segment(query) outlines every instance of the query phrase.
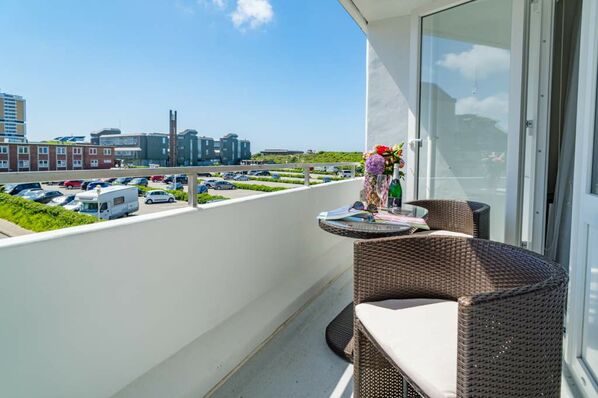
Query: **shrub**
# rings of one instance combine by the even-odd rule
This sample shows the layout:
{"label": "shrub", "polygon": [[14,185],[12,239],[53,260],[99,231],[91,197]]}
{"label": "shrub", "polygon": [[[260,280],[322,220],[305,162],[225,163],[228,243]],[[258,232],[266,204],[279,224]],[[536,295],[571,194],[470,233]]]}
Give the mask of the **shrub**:
{"label": "shrub", "polygon": [[[217,195],[212,195],[205,193],[201,194],[198,194],[198,204],[204,204],[213,201],[230,199],[223,196]],[[173,195],[177,201],[188,201],[188,195],[186,191],[176,190],[163,190]],[[158,190],[154,188],[150,188],[142,186],[136,186],[140,192],[144,194],[149,191]]]}
{"label": "shrub", "polygon": [[249,184],[245,183],[233,182],[233,183],[238,189],[249,190],[265,192],[274,192],[288,189],[289,188],[283,187],[277,187],[255,184]]}
{"label": "shrub", "polygon": [[41,232],[81,225],[91,224],[99,221],[97,218],[63,209],[62,207],[52,207],[39,203],[34,202],[18,197],[14,197],[0,192],[0,218],[4,219],[31,231],[37,232]]}

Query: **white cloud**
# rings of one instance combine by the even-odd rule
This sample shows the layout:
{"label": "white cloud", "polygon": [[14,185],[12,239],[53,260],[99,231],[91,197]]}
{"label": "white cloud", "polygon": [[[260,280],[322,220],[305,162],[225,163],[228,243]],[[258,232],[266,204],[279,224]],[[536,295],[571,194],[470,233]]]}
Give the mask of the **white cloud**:
{"label": "white cloud", "polygon": [[510,52],[504,49],[479,45],[473,45],[471,50],[459,53],[454,53],[446,54],[437,64],[449,69],[458,71],[466,78],[470,80],[483,79],[494,73],[508,71],[510,62]]}
{"label": "white cloud", "polygon": [[504,129],[508,124],[508,96],[503,93],[497,95],[479,99],[473,96],[461,98],[456,103],[455,114],[473,114],[489,118],[497,121]]}
{"label": "white cloud", "polygon": [[227,0],[197,0],[197,3],[202,6],[207,6],[211,5],[214,6],[219,9],[222,10],[226,9],[228,2]]}
{"label": "white cloud", "polygon": [[231,15],[231,19],[235,27],[241,30],[245,30],[247,27],[254,29],[259,27],[272,21],[274,14],[273,9],[270,3],[270,0],[237,0],[236,10]]}

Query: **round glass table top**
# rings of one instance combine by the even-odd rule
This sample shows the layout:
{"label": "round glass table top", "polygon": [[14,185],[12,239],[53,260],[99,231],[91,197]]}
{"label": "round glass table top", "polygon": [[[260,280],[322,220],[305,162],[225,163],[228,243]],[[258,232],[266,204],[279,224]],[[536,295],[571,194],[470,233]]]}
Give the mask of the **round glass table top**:
{"label": "round glass table top", "polygon": [[[319,220],[319,224],[322,229],[326,231],[337,235],[362,239],[367,239],[394,236],[412,233],[416,229],[409,224],[400,224],[380,223],[364,221],[346,220]],[[399,208],[381,209],[378,212],[388,212],[388,213],[426,219],[428,212],[426,208],[406,204]]]}

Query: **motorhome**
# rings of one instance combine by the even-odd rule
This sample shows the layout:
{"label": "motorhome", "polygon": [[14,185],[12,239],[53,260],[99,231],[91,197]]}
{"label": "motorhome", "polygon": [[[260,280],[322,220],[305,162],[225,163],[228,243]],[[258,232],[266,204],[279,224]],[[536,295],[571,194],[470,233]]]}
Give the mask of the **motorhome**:
{"label": "motorhome", "polygon": [[139,210],[138,195],[138,188],[130,186],[110,186],[112,187],[102,188],[98,191],[94,190],[83,192],[76,195],[76,199],[81,203],[80,213],[91,215],[99,218],[108,220],[123,217],[135,212]]}

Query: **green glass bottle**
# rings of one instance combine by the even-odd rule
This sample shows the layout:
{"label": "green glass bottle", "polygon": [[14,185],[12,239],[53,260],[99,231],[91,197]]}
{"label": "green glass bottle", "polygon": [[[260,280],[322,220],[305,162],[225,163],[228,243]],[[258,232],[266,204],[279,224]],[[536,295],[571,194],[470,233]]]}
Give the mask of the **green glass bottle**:
{"label": "green glass bottle", "polygon": [[402,207],[402,188],[400,182],[400,168],[398,163],[395,163],[393,170],[393,178],[389,187],[387,208],[398,208]]}

